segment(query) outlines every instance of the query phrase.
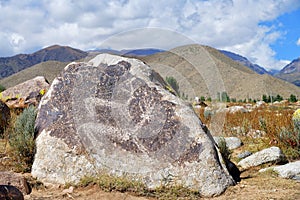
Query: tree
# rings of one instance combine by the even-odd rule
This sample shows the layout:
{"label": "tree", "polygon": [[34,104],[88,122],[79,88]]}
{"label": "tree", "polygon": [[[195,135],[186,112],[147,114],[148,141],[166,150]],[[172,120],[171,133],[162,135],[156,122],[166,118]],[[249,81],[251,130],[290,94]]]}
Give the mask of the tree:
{"label": "tree", "polygon": [[278,94],[277,95],[274,100],[275,101],[282,101],[283,99],[283,97]]}
{"label": "tree", "polygon": [[222,92],[221,97],[221,101],[224,102],[230,102],[230,98],[227,93],[228,92]]}
{"label": "tree", "polygon": [[174,77],[170,76],[171,77],[166,77],[166,82],[174,89],[177,94],[181,94],[179,92],[179,85],[177,81]]}
{"label": "tree", "polygon": [[298,101],[297,97],[293,94],[291,94],[289,100],[288,98],[289,102],[297,102]]}
{"label": "tree", "polygon": [[267,95],[264,94],[262,97],[262,100],[267,103],[268,103],[268,99]]}

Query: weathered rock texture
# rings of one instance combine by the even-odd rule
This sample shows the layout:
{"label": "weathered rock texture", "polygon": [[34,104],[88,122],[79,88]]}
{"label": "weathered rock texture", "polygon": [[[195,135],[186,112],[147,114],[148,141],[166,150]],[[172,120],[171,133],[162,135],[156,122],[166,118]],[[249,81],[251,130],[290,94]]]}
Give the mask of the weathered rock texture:
{"label": "weathered rock texture", "polygon": [[21,175],[16,173],[4,171],[3,171],[1,172],[0,173],[0,185],[11,185],[16,187],[25,195],[29,194],[30,192],[30,188],[25,178]]}
{"label": "weathered rock texture", "polygon": [[229,150],[232,150],[240,147],[241,145],[242,147],[242,143],[241,139],[240,139],[237,137],[220,137],[217,136],[213,137],[216,143],[219,144],[217,143],[221,142],[222,139],[224,139]]}
{"label": "weathered rock texture", "polygon": [[2,135],[10,120],[10,110],[8,106],[3,102],[0,99],[0,136]]}
{"label": "weathered rock texture", "polygon": [[292,179],[298,176],[299,178],[300,174],[300,161],[296,161],[294,162],[288,163],[284,165],[272,167],[267,168],[259,170],[261,171],[259,172],[264,172],[268,170],[272,170],[276,172],[280,177]]}
{"label": "weathered rock texture", "polygon": [[164,89],[165,84],[160,76],[139,60],[120,57],[107,54],[101,54],[88,63],[72,63],[67,66],[59,77],[55,79],[49,90],[43,98],[40,104],[36,123],[37,133],[36,145],[37,150],[32,169],[32,175],[42,181],[56,183],[77,182],[85,175],[95,175],[104,171],[118,176],[125,174],[133,178],[138,178],[150,188],[159,186],[167,181],[182,184],[192,189],[198,189],[203,196],[212,196],[220,194],[230,185],[235,183],[222,161],[210,134],[204,131],[202,124],[190,107],[184,104],[181,100]]}
{"label": "weathered rock texture", "polygon": [[19,191],[19,189],[13,186],[9,185],[0,185],[0,200],[24,200],[23,194]]}
{"label": "weathered rock texture", "polygon": [[47,90],[49,87],[49,85],[45,78],[41,76],[39,76],[32,79],[24,82],[13,87],[9,88],[2,92],[2,98],[7,99],[7,105],[11,107],[17,107],[21,99],[24,103],[37,105],[38,104],[40,100],[42,95],[40,93],[41,90]]}
{"label": "weathered rock texture", "polygon": [[238,163],[238,165],[245,169],[256,166],[258,166],[265,163],[272,163],[276,164],[277,163],[281,163],[286,162],[286,158],[280,148],[273,146],[274,147],[267,148],[253,154],[245,158]]}

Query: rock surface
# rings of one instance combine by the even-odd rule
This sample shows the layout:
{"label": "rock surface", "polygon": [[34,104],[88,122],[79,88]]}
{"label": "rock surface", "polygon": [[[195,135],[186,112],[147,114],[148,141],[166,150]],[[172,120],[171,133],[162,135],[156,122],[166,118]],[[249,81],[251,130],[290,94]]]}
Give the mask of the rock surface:
{"label": "rock surface", "polygon": [[300,161],[296,161],[294,162],[288,163],[284,165],[272,167],[267,168],[259,170],[261,171],[259,172],[263,172],[268,170],[272,170],[276,172],[280,177],[292,179],[300,176]]}
{"label": "rock surface", "polygon": [[249,112],[247,109],[242,106],[232,106],[228,108],[228,111],[231,113],[237,113],[238,112],[245,113]]}
{"label": "rock surface", "polygon": [[23,194],[19,191],[19,189],[13,186],[9,185],[0,185],[0,200],[24,200],[24,198]]}
{"label": "rock surface", "polygon": [[238,148],[242,145],[242,143],[241,139],[237,138],[239,137],[222,137],[217,136],[213,137],[216,143],[218,144],[221,140],[223,138],[224,138],[225,141],[228,148],[228,149],[232,150]]}
{"label": "rock surface", "polygon": [[0,137],[3,134],[4,130],[7,126],[10,120],[10,110],[8,106],[3,102],[0,99]]}
{"label": "rock surface", "polygon": [[67,66],[59,77],[55,79],[50,88],[40,103],[36,122],[37,134],[36,144],[37,150],[32,168],[32,175],[42,181],[46,182],[63,184],[67,182],[78,182],[84,175],[94,175],[103,171],[117,176],[125,174],[133,178],[138,178],[150,188],[154,188],[174,181],[192,189],[196,189],[204,196],[212,196],[221,194],[227,187],[234,184],[234,180],[230,175],[216,148],[212,137],[193,111],[191,107],[185,104],[181,100],[164,89],[165,84],[162,78],[141,61],[107,54],[102,54],[87,63],[72,63]]}
{"label": "rock surface", "polygon": [[25,102],[23,103],[38,105],[39,102],[41,97],[40,91],[43,90],[47,90],[49,87],[49,85],[45,78],[41,76],[39,76],[35,78],[24,82],[13,87],[9,88],[2,92],[2,97],[8,99],[7,103],[9,107],[17,107],[20,100],[21,99]]}
{"label": "rock surface", "polygon": [[286,161],[286,158],[282,151],[281,152],[280,148],[273,146],[274,147],[267,148],[253,154],[240,161],[238,164],[240,166],[244,169],[247,169],[251,167],[258,166],[262,164],[271,162],[272,163],[281,163]]}
{"label": "rock surface", "polygon": [[253,154],[251,153],[253,152],[247,151],[245,151],[240,153],[236,156],[238,157],[236,158],[243,159]]}
{"label": "rock surface", "polygon": [[16,187],[25,195],[29,194],[30,192],[30,188],[25,178],[21,175],[16,173],[4,171],[3,171],[1,172],[0,173],[0,185],[11,185]]}

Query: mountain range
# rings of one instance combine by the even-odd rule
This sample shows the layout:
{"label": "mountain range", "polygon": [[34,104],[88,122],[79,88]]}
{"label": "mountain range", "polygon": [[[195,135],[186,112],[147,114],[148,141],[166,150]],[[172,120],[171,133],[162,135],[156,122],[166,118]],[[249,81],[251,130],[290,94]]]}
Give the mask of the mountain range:
{"label": "mountain range", "polygon": [[20,54],[10,57],[6,57],[0,58],[0,79],[6,77],[30,67],[36,64],[52,60],[53,61],[68,62],[78,60],[83,58],[87,56],[88,54],[87,52],[65,46],[64,46],[55,45],[48,47],[31,54]]}
{"label": "mountain range", "polygon": [[[158,49],[144,49],[122,50],[120,51],[108,49],[89,51],[84,51],[65,46],[54,45],[30,54],[20,54],[15,56],[4,58],[0,58],[0,84],[7,88],[39,75],[44,75],[50,83],[66,65],[68,63],[75,60],[86,59],[94,56],[99,53],[108,53],[132,57],[136,57],[142,60],[159,72],[163,77],[168,76],[174,76],[179,80],[181,91],[185,91],[186,95],[191,96],[214,96],[217,90],[226,90],[231,97],[240,99],[243,98],[259,98],[264,94],[281,95],[287,97],[291,94],[295,94],[300,95],[299,88],[271,76],[270,73],[260,66],[252,63],[246,58],[237,54],[227,51],[215,49],[207,46],[196,45],[191,45],[175,48],[169,51],[165,51]],[[285,80],[292,80],[291,82],[297,85],[297,80],[300,80],[299,58],[298,58],[284,68],[275,76]],[[207,71],[211,65],[218,72],[224,85],[220,88],[212,88],[214,83],[207,79],[211,76]],[[184,59],[186,55],[190,56],[188,60]],[[199,74],[199,68],[204,72]],[[193,64],[189,63],[192,59]],[[195,66],[198,71],[195,72]],[[216,77],[212,77],[208,79],[213,79]]]}
{"label": "mountain range", "polygon": [[149,65],[155,70],[160,73],[162,77],[173,76],[179,83],[179,90],[185,93],[188,97],[201,96],[216,98],[217,95],[225,91],[230,97],[238,100],[246,98],[256,99],[260,99],[264,94],[274,96],[279,94],[287,99],[291,94],[300,95],[300,88],[292,84],[274,77],[266,73],[264,74],[259,74],[242,64],[231,59],[216,49],[208,46],[193,45],[184,46],[178,47],[169,51],[155,54],[139,58]]}
{"label": "mountain range", "polygon": [[283,68],[279,73],[275,74],[275,77],[285,80],[294,84],[300,87],[300,57],[294,60]]}
{"label": "mountain range", "polygon": [[254,71],[259,74],[269,74],[269,72],[262,67],[256,64],[254,64],[247,59],[247,58],[240,55],[236,54],[235,53],[223,50],[220,50],[221,54],[222,53],[226,56],[246,66]]}

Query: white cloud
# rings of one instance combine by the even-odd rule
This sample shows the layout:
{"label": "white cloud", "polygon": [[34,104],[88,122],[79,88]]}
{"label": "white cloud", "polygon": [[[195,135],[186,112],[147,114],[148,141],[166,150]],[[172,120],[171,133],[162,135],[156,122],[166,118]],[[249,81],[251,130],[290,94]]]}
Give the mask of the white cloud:
{"label": "white cloud", "polygon": [[[85,50],[102,46],[111,44],[114,48],[133,48],[152,45],[165,46],[165,49],[173,46],[187,43],[185,39],[194,41],[198,43],[232,51],[243,55],[265,67],[278,67],[280,62],[274,59],[275,52],[271,49],[270,45],[280,38],[282,33],[277,31],[276,26],[262,26],[261,22],[273,20],[282,14],[300,6],[300,0],[259,0],[255,1],[239,0],[212,0],[208,1],[186,0],[147,1],[133,0],[119,0],[105,1],[91,0],[87,1],[83,0],[74,1],[70,0],[27,0],[21,1],[11,0],[9,1],[0,1],[0,41],[0,56],[7,56],[18,53],[27,53],[49,45],[56,44],[68,45]],[[144,36],[141,32],[130,37],[126,33],[136,33],[135,29],[154,27],[157,29],[151,29],[152,34]],[[176,37],[169,32],[178,33]],[[184,40],[177,39],[180,34]],[[119,38],[115,39],[117,34]]]}
{"label": "white cloud", "polygon": [[296,43],[299,47],[300,45],[300,39],[299,37]]}

